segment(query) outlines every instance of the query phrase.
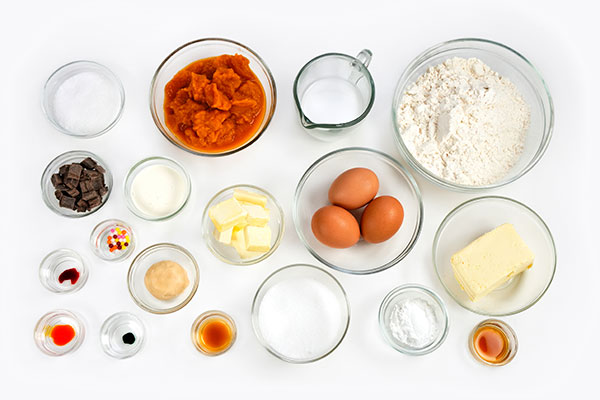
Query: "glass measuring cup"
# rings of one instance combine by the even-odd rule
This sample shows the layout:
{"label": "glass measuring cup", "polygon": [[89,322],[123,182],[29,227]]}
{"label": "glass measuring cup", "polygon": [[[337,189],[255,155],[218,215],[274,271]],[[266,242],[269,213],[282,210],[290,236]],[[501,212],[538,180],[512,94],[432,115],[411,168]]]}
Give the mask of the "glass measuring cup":
{"label": "glass measuring cup", "polygon": [[294,100],[298,109],[301,123],[308,133],[321,140],[330,141],[337,139],[364,119],[369,112],[374,102],[375,91],[374,82],[370,73],[367,68],[372,57],[371,50],[364,49],[355,57],[338,53],[328,53],[315,57],[302,67],[295,79],[293,89]]}

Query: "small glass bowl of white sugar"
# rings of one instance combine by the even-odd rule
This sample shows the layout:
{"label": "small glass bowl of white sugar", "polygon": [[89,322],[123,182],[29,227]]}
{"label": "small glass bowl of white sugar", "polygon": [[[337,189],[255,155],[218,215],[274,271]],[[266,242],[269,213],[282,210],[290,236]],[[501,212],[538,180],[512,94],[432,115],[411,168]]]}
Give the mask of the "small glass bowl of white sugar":
{"label": "small glass bowl of white sugar", "polygon": [[418,284],[405,284],[394,289],[383,299],[379,312],[379,323],[382,336],[391,347],[404,354],[415,356],[431,353],[443,343],[449,330],[449,320],[446,306],[439,296],[431,290]]}
{"label": "small glass bowl of white sugar", "polygon": [[114,73],[106,67],[93,61],[80,60],[69,63],[58,68],[48,79],[44,87],[42,103],[42,107],[47,118],[56,129],[65,134],[76,137],[89,138],[100,136],[112,128],[120,118],[124,107],[125,95],[122,83]]}

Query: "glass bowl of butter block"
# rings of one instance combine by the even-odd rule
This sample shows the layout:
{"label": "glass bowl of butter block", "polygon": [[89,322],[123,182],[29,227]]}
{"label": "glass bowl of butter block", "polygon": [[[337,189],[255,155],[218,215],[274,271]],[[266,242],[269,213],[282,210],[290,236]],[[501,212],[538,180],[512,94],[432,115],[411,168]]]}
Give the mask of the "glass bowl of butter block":
{"label": "glass bowl of butter block", "polygon": [[203,238],[209,249],[216,257],[227,263],[235,265],[251,265],[259,262],[270,256],[278,247],[282,238],[284,230],[284,214],[282,208],[273,196],[265,190],[257,186],[240,184],[228,187],[217,193],[208,203],[203,214]]}
{"label": "glass bowl of butter block", "polygon": [[463,307],[478,314],[490,316],[504,316],[516,314],[534,305],[545,294],[553,279],[557,262],[555,243],[548,227],[539,215],[527,206],[513,199],[497,196],[486,196],[472,199],[461,204],[449,213],[441,223],[436,233],[433,244],[433,260],[436,271],[441,282],[449,294]]}

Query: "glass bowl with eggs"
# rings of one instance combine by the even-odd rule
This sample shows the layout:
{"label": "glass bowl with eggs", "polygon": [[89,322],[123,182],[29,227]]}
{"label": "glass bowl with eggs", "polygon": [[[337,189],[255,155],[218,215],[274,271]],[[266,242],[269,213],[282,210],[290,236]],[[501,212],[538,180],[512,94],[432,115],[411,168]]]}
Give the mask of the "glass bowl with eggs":
{"label": "glass bowl with eggs", "polygon": [[393,97],[392,116],[398,148],[409,165],[430,181],[446,189],[464,192],[473,192],[500,187],[516,180],[533,168],[541,158],[549,144],[552,134],[554,119],[553,102],[547,86],[537,69],[521,54],[505,45],[484,39],[465,38],[441,43],[428,49],[414,59],[401,75]]}
{"label": "glass bowl with eggs", "polygon": [[411,251],[421,231],[423,216],[423,206],[419,188],[410,173],[390,156],[372,149],[355,147],[337,150],[321,157],[310,166],[298,183],[295,194],[293,208],[293,217],[297,233],[308,251],[321,262],[331,268],[342,272],[361,275],[382,271],[398,263]]}

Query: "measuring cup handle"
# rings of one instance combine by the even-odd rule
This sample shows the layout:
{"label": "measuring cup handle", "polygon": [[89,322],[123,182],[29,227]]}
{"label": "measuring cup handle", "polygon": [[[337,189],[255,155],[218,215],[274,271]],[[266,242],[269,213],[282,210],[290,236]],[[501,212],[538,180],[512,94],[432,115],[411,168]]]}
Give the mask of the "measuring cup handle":
{"label": "measuring cup handle", "polygon": [[372,58],[372,53],[371,51],[367,49],[362,49],[364,50],[360,51],[356,57],[356,59],[362,63],[365,67],[368,67]]}

